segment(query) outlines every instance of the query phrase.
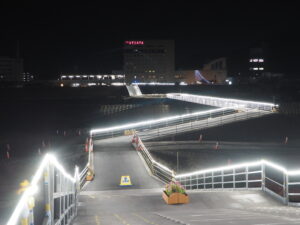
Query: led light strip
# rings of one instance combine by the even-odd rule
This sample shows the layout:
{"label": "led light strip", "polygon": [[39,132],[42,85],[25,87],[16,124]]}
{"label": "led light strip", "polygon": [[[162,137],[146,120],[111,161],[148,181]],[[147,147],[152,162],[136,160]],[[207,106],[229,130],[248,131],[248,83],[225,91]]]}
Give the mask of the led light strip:
{"label": "led light strip", "polygon": [[224,108],[220,108],[211,110],[203,111],[187,114],[180,115],[176,116],[172,116],[154,120],[149,120],[141,122],[125,124],[125,125],[109,127],[108,128],[104,128],[94,129],[90,131],[91,136],[92,135],[94,134],[107,132],[111,131],[115,131],[119,130],[132,128],[142,126],[164,122],[170,121],[172,120],[181,119],[185,118],[199,115],[203,115],[213,113],[220,112],[225,110],[232,109],[232,107],[222,107]]}
{"label": "led light strip", "polygon": [[77,178],[78,178],[78,168],[75,169],[75,173],[74,178],[65,171],[65,170],[53,155],[49,154],[46,154],[34,176],[30,184],[30,185],[22,195],[15,209],[14,209],[13,213],[8,222],[7,225],[16,225],[22,212],[24,206],[29,197],[33,195],[38,191],[38,187],[37,185],[43,174],[43,172],[48,163],[50,163],[54,165],[63,175],[73,183],[75,183]]}
{"label": "led light strip", "polygon": [[251,162],[233,165],[231,166],[227,166],[214,168],[203,170],[196,171],[194,172],[176,175],[175,178],[180,178],[185,177],[202,174],[212,172],[235,169],[245,167],[251,167],[261,165],[266,165],[274,168],[281,171],[282,172],[287,175],[291,176],[295,176],[300,175],[300,170],[297,170],[289,171],[285,168],[282,166],[266,160],[261,160],[259,161]]}
{"label": "led light strip", "polygon": [[241,104],[254,104],[270,106],[274,107],[279,105],[276,105],[272,103],[264,102],[252,101],[242,100],[226,98],[222,98],[210,96],[197,95],[185,94],[170,93],[165,95],[169,98],[175,98],[180,96],[185,97],[189,97],[200,98],[212,100],[218,100],[222,101],[235,102]]}

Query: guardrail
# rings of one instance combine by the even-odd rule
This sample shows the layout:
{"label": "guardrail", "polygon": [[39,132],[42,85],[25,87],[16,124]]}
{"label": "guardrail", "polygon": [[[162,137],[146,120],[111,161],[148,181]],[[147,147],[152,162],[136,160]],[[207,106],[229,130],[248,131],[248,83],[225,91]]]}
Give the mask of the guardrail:
{"label": "guardrail", "polygon": [[152,175],[156,177],[165,183],[167,183],[171,181],[174,177],[174,171],[173,171],[161,164],[154,160],[149,152],[139,137],[135,135],[133,138],[132,143],[133,145],[139,153],[140,153],[148,167],[152,174]]}
{"label": "guardrail", "polygon": [[279,106],[272,103],[265,102],[251,101],[242,100],[226,98],[222,98],[210,96],[197,95],[176,93],[170,93],[166,94],[167,98],[184,101],[196,103],[205,105],[209,105],[219,107],[228,107],[242,109],[255,109],[267,111],[274,111]]}
{"label": "guardrail", "polygon": [[[7,224],[7,225],[26,224],[48,224],[52,225],[61,224],[70,224],[71,222],[77,214],[77,197],[79,190],[79,177],[78,168],[75,168],[75,172],[74,176],[69,175],[53,155],[47,154],[42,161],[33,178],[28,188],[24,192]],[[42,207],[44,209],[44,213],[35,213],[35,211],[40,212]]]}
{"label": "guardrail", "polygon": [[126,124],[112,127],[95,129],[91,130],[90,135],[96,138],[106,138],[124,135],[126,131],[134,129],[134,131],[142,131],[148,129],[153,129],[163,127],[167,127],[173,125],[177,125],[185,123],[194,121],[203,120],[209,118],[217,117],[221,115],[227,115],[236,112],[236,110],[231,108],[220,108],[216,109],[209,110],[175,116],[165,117],[160,119],[143,121],[141,122]]}
{"label": "guardrail", "polygon": [[[89,160],[85,168],[79,173],[78,167],[75,167],[75,172],[73,176],[66,172],[63,167],[53,155],[49,154],[45,155],[40,165],[36,171],[28,187],[25,188],[23,193],[7,224],[8,225],[18,225],[16,224],[29,225],[39,224],[48,225],[69,225],[77,215],[78,199],[78,195],[87,180],[91,180],[94,176],[93,171],[93,146],[90,138],[88,150]],[[89,175],[91,179],[87,179]]]}
{"label": "guardrail", "polygon": [[285,204],[291,205],[300,206],[300,171],[288,171],[284,168],[274,163],[264,160],[260,160],[260,161],[216,168],[194,172],[186,174],[180,174],[175,176],[175,179],[179,181],[187,190],[200,189],[211,189],[209,190],[218,189],[260,189],[270,194]]}
{"label": "guardrail", "polygon": [[176,174],[170,169],[154,160],[141,139],[136,134],[133,140],[133,145],[141,154],[152,174],[164,182],[168,182],[174,179],[178,181],[188,190],[195,190],[199,189],[204,190],[221,190],[230,189],[234,190],[251,189],[262,190],[276,198],[284,204],[295,206],[300,206],[300,170],[289,171],[281,166],[266,160],[262,160],[258,161],[239,164],[203,170],[193,172],[184,174]]}
{"label": "guardrail", "polygon": [[161,137],[166,137],[184,133],[187,132],[199,130],[203,129],[222,125],[238,121],[248,120],[249,119],[258,117],[270,114],[269,112],[258,110],[235,111],[225,110],[227,111],[215,113],[206,118],[202,118],[199,120],[194,118],[195,120],[190,119],[190,122],[186,121],[182,121],[182,123],[169,123],[167,127],[162,127],[154,128],[137,132],[138,135],[144,140],[149,140]]}

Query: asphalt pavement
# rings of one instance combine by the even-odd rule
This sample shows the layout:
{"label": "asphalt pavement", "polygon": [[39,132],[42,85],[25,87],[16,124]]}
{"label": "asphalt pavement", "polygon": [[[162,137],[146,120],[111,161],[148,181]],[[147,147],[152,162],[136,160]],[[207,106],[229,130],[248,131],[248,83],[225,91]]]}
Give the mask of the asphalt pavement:
{"label": "asphalt pavement", "polygon": [[[95,175],[95,179],[87,185],[85,190],[90,191],[112,190],[129,189],[140,189],[159,188],[164,186],[164,184],[156,179],[150,176],[145,166],[136,151],[131,144],[131,137],[123,136],[124,137],[119,137],[102,140],[94,140],[94,157]],[[120,184],[121,176],[130,176],[132,186],[121,187]]]}
{"label": "asphalt pavement", "polygon": [[183,205],[166,205],[162,198],[162,189],[133,189],[129,190],[101,191],[86,191],[82,192],[80,197],[78,217],[74,221],[74,225],[88,224],[105,225],[161,225],[184,224],[227,225],[231,224],[241,225],[283,225],[300,224],[300,209],[283,206],[266,194],[261,191],[211,191],[207,192],[199,191],[194,191],[188,192],[190,199],[190,203]]}

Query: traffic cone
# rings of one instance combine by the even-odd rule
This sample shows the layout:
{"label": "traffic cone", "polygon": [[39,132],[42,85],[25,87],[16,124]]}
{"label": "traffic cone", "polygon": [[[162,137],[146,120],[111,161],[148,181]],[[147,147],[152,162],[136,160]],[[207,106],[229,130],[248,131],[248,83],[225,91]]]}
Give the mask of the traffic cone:
{"label": "traffic cone", "polygon": [[85,145],[85,152],[88,152],[89,150],[89,141],[87,137]]}
{"label": "traffic cone", "polygon": [[288,142],[288,137],[285,137],[284,145],[285,144],[289,143]]}
{"label": "traffic cone", "polygon": [[215,150],[218,150],[219,148],[219,142],[216,142],[215,146],[214,147]]}
{"label": "traffic cone", "polygon": [[10,159],[10,153],[11,147],[10,149],[10,144],[8,144],[6,145],[7,149],[6,155],[7,159]]}
{"label": "traffic cone", "polygon": [[46,145],[44,140],[42,140],[42,148],[46,148]]}
{"label": "traffic cone", "polygon": [[136,135],[135,133],[132,139],[132,143],[136,143]]}
{"label": "traffic cone", "polygon": [[202,142],[202,139],[203,137],[201,133],[199,137],[199,142]]}

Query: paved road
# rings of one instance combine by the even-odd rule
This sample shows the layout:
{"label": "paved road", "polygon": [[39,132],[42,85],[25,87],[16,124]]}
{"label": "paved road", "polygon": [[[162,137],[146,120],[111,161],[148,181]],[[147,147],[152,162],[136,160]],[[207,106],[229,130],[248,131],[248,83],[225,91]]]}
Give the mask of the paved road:
{"label": "paved road", "polygon": [[232,224],[259,225],[281,225],[300,224],[300,210],[296,208],[284,207],[264,193],[260,191],[239,191],[234,192],[230,191],[218,192],[203,192],[195,191],[189,193],[191,204],[170,206],[165,204],[161,196],[161,189],[134,189],[130,190],[100,191],[86,191],[81,193],[79,214],[73,225],[85,224],[108,225],[151,225],[193,224],[222,225]]}
{"label": "paved road", "polygon": [[[130,189],[139,189],[156,188],[163,187],[163,183],[160,182],[149,175],[142,161],[136,151],[131,145],[131,137],[118,137],[109,139],[94,141],[94,157],[95,173],[96,175],[94,181],[87,185],[86,190],[91,191],[111,190]],[[132,187],[119,187],[121,175],[129,175],[132,183]]]}

